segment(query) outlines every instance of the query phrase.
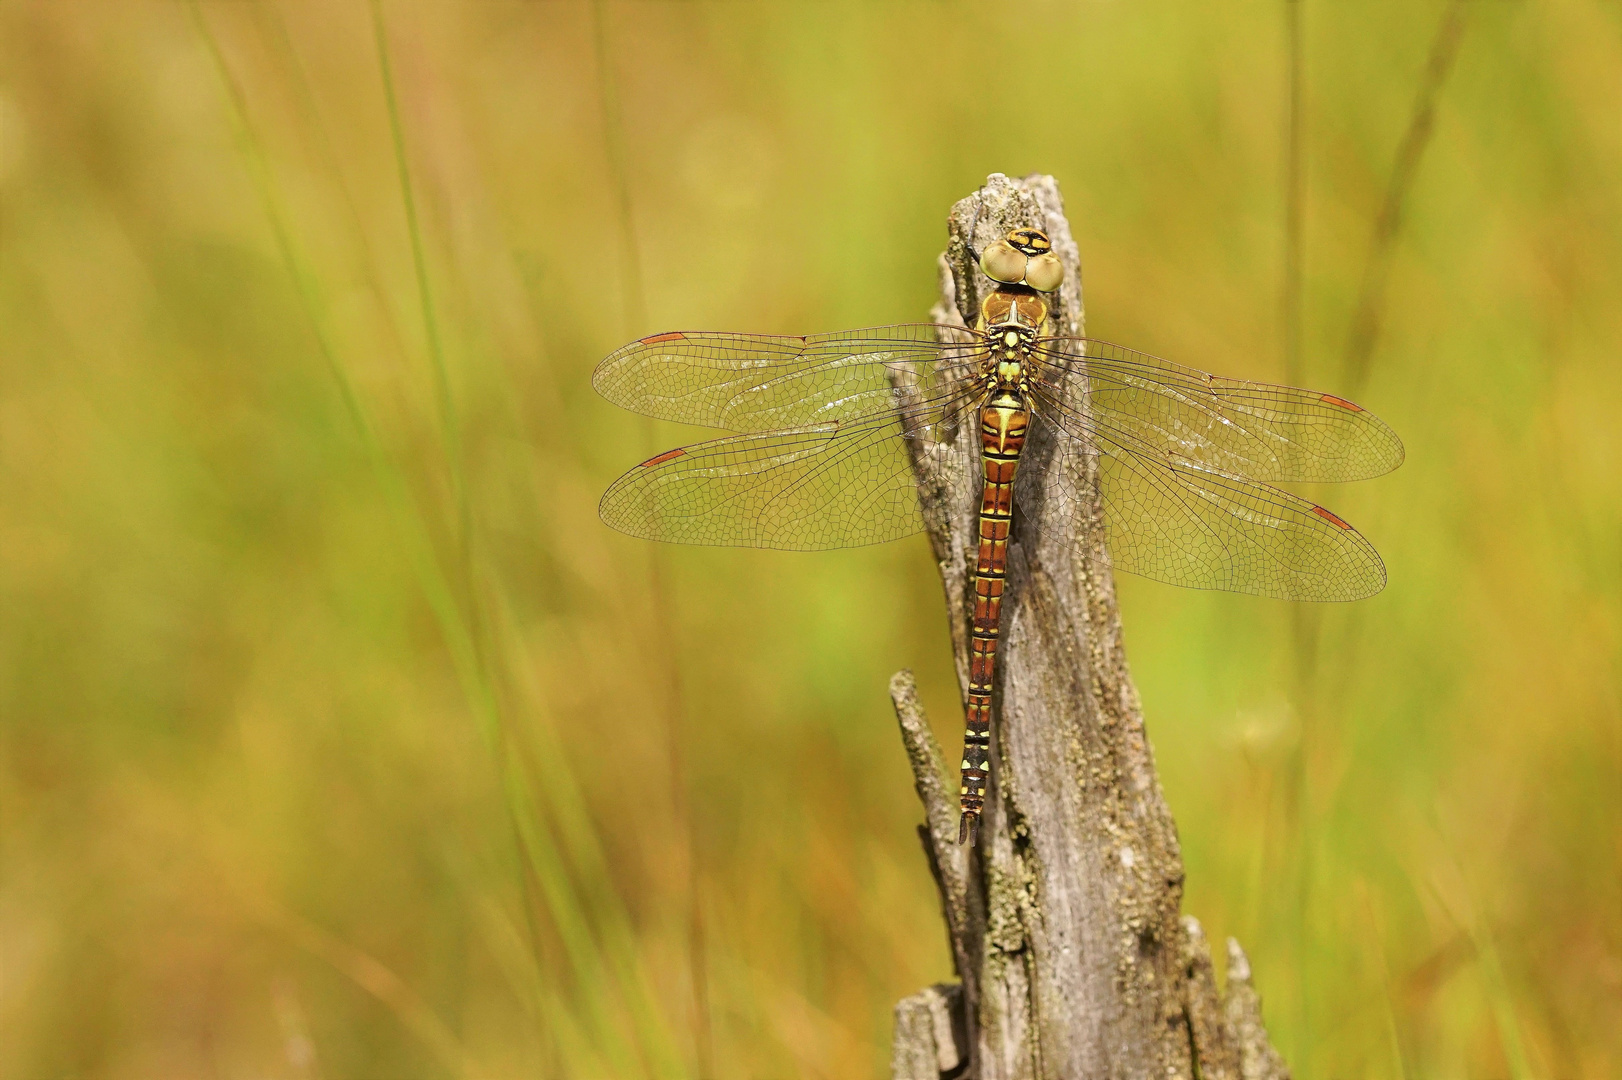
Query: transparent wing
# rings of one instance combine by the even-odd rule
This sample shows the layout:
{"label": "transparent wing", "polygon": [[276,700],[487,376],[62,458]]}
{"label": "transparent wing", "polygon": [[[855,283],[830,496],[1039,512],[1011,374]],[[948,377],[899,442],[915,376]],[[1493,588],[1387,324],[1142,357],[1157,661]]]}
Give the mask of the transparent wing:
{"label": "transparent wing", "polygon": [[[1330,394],[1284,386],[1224,378],[1105,342],[1078,338],[1049,338],[1037,343],[1043,365],[1037,379],[1050,394],[1071,401],[1085,384],[1088,410],[1101,428],[1182,459],[1227,473],[1267,481],[1349,481],[1381,475],[1402,464],[1403,444],[1386,424],[1356,404]],[[1066,377],[1085,365],[1086,381]]]}
{"label": "transparent wing", "polygon": [[869,328],[809,337],[793,337],[701,332],[673,332],[650,336],[623,347],[604,359],[593,374],[593,385],[607,399],[628,409],[663,419],[742,432],[756,432],[842,422],[892,407],[891,371],[906,368],[922,383],[937,382],[936,368],[967,368],[983,351],[982,339],[969,331],[963,343],[941,344],[935,324],[917,323]]}
{"label": "transparent wing", "polygon": [[1065,507],[1044,518],[1086,557],[1094,554],[1082,546],[1086,533],[1076,519],[1101,500],[1108,561],[1114,568],[1180,586],[1230,591],[1291,600],[1340,601],[1359,599],[1379,591],[1385,584],[1385,568],[1373,547],[1347,523],[1326,509],[1277,488],[1172,456],[1164,446],[1147,444],[1110,427],[1095,425],[1072,407],[1041,390],[1034,392],[1036,423],[1053,426],[1054,454],[1036,468],[1032,483],[1044,477]]}
{"label": "transparent wing", "polygon": [[[667,542],[806,550],[861,546],[896,539],[921,530],[924,524],[910,454],[923,447],[908,438],[958,421],[975,406],[973,398],[957,391],[938,391],[897,413],[887,401],[879,412],[850,421],[734,436],[668,451],[628,471],[607,490],[599,507],[601,518],[612,527],[635,536]],[[977,478],[964,469],[949,482],[970,483]]]}

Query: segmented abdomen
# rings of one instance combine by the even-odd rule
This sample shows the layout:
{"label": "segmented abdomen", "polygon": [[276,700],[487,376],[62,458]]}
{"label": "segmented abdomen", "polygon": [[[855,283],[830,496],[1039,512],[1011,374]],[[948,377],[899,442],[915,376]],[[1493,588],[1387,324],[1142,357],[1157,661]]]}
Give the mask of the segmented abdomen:
{"label": "segmented abdomen", "polygon": [[975,599],[970,648],[970,669],[960,793],[960,842],[968,839],[984,806],[988,776],[992,692],[999,635],[1001,603],[1007,574],[1006,558],[1013,503],[1013,484],[1030,417],[1019,394],[1007,389],[994,393],[981,410],[982,459],[984,480],[979,518],[978,556],[974,578]]}

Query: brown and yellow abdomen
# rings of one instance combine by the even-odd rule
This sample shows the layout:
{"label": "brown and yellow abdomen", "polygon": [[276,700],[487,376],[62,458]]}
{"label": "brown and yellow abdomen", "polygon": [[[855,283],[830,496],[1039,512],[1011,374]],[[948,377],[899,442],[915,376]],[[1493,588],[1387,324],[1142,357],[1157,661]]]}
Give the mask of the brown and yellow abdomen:
{"label": "brown and yellow abdomen", "polygon": [[993,683],[1000,628],[1000,609],[1007,573],[1007,549],[1013,509],[1013,486],[1030,416],[1017,390],[1000,388],[992,393],[981,410],[982,463],[984,480],[979,518],[978,550],[974,580],[975,598],[970,647],[970,671],[960,792],[961,814],[960,841],[968,838],[984,806],[989,770],[989,750]]}

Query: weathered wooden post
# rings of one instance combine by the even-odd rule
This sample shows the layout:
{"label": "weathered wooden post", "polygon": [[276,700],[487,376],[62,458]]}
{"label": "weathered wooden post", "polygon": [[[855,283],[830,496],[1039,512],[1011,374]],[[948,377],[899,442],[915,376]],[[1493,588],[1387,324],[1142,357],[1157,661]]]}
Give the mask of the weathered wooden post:
{"label": "weathered wooden post", "polygon": [[[1084,528],[1086,544],[1102,552],[1097,479],[1087,456],[1071,455],[1051,468],[1021,468],[1010,551],[988,798],[977,847],[959,846],[956,782],[945,782],[941,753],[920,710],[910,672],[898,673],[890,687],[927,822],[919,831],[940,891],[959,984],[927,989],[898,1003],[892,1070],[895,1080],[1081,1080],[1155,1077],[1212,1080],[1281,1080],[1289,1073],[1267,1039],[1244,953],[1231,939],[1226,994],[1217,992],[1207,943],[1196,919],[1180,915],[1183,871],[1175,828],[1157,779],[1138,698],[1127,668],[1112,577],[1103,564],[1054,539]],[[1040,174],[1016,181],[994,173],[983,188],[953,206],[948,248],[941,258],[941,299],[932,314],[944,337],[974,320],[987,280],[972,252],[1020,225],[1045,229],[1067,271],[1053,308],[1061,333],[1084,333],[1079,257],[1054,179]],[[977,504],[946,478],[977,467],[977,431],[965,424],[946,443],[914,440],[913,464],[946,594],[960,683],[966,689]],[[1033,463],[1051,461],[1051,436],[1038,427],[1024,453]],[[1060,513],[1052,530],[1029,527]],[[1078,471],[1059,483],[1055,468]]]}

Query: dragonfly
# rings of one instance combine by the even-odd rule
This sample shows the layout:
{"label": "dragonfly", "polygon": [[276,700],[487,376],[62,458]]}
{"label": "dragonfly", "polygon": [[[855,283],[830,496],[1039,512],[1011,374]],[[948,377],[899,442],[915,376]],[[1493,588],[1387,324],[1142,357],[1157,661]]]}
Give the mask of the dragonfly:
{"label": "dragonfly", "polygon": [[[1101,504],[1106,565],[1170,584],[1305,601],[1348,601],[1370,596],[1385,585],[1386,571],[1372,544],[1336,513],[1273,485],[1366,479],[1396,469],[1405,455],[1399,437],[1370,411],[1330,393],[1221,377],[1099,340],[1057,333],[1051,305],[1065,272],[1044,230],[1018,227],[985,247],[975,260],[991,283],[971,328],[912,322],[805,337],[674,331],[641,338],[605,357],[592,376],[597,391],[620,406],[657,418],[723,429],[728,436],[665,451],[634,466],[610,486],[598,507],[605,524],[633,536],[674,543],[810,550],[859,546],[897,539],[925,529],[925,510],[913,468],[917,439],[942,443],[966,425],[978,426],[978,461],[948,472],[949,495],[979,500],[960,795],[960,843],[973,839],[987,794],[995,670],[1016,492],[1044,479],[1075,512],[1021,516],[1021,527],[1050,531],[1085,559],[1101,558],[1082,508]],[[1038,432],[1053,449],[1041,462],[1021,454]]]}

